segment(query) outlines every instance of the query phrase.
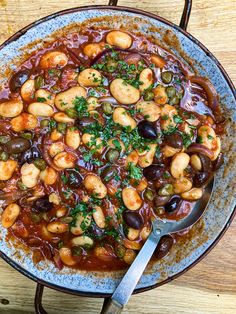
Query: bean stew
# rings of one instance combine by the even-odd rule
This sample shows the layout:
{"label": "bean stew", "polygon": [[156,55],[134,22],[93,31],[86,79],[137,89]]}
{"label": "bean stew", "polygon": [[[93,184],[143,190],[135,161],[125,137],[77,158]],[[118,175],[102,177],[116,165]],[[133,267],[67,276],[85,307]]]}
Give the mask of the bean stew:
{"label": "bean stew", "polygon": [[[223,162],[220,138],[224,131],[224,123],[220,109],[217,94],[212,85],[207,79],[196,75],[174,55],[158,46],[147,37],[118,30],[81,28],[77,33],[68,34],[36,51],[16,69],[5,86],[0,89],[0,198],[2,210],[1,225],[8,230],[8,237],[17,238],[33,251],[33,259],[35,263],[45,259],[52,260],[59,269],[65,266],[88,270],[116,270],[124,268],[131,263],[151,232],[153,218],[178,220],[189,214],[195,202],[200,199],[209,180]],[[163,258],[176,240],[170,235],[162,238],[156,252],[156,258]]]}

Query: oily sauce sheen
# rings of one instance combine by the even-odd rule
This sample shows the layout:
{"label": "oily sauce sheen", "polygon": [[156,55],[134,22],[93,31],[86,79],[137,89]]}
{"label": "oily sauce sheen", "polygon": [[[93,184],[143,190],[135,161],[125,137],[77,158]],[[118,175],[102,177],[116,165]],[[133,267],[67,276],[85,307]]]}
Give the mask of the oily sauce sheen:
{"label": "oily sauce sheen", "polygon": [[[33,251],[33,259],[35,264],[44,259],[52,260],[59,269],[65,266],[88,270],[116,270],[124,268],[132,262],[151,231],[151,222],[153,218],[177,220],[189,214],[194,203],[202,197],[206,184],[223,162],[220,137],[224,129],[217,95],[211,83],[204,78],[196,76],[175,56],[159,47],[146,38],[118,30],[81,29],[78,33],[70,34],[35,52],[13,74],[0,92],[0,195],[3,211],[1,217],[2,226],[8,229],[8,238],[16,237]],[[156,251],[156,258],[164,258],[175,241],[173,236],[165,236],[161,241]]]}

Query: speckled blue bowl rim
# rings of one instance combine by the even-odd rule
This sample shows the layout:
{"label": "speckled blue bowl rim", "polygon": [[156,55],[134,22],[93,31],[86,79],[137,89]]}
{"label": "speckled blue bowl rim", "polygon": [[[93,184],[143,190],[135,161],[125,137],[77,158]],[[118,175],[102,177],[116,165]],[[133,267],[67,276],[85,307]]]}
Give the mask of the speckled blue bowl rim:
{"label": "speckled blue bowl rim", "polygon": [[[195,38],[187,32],[183,30],[176,25],[156,15],[141,10],[124,7],[100,6],[87,6],[69,9],[61,11],[43,18],[27,26],[12,36],[5,42],[0,46],[0,50],[4,47],[15,41],[24,34],[30,29],[36,26],[41,23],[45,22],[62,15],[78,12],[92,10],[109,10],[122,11],[127,13],[131,13],[138,14],[145,17],[153,19],[164,24],[177,32],[180,32],[194,43],[199,46],[204,53],[212,60],[220,71],[224,79],[232,93],[234,100],[234,107],[236,102],[236,95],[235,88],[233,84],[222,66],[219,62],[208,49],[204,46]],[[101,297],[105,297],[110,296],[110,293],[88,292],[81,291],[68,288],[70,287],[62,287],[38,278],[27,270],[22,267],[1,251],[1,257],[13,267],[20,272],[29,278],[48,287],[61,291],[67,292],[74,294],[84,296]],[[136,289],[133,293],[137,293],[151,289],[168,282],[172,280],[182,274],[195,265],[206,256],[215,245],[216,245],[227,229],[232,221],[236,213],[236,208],[234,207],[231,211],[231,215],[229,216],[227,221],[224,225],[221,231],[215,239],[212,244],[208,246],[206,250],[194,261],[190,264],[184,269],[178,273],[159,283]],[[235,201],[234,204],[235,207]]]}

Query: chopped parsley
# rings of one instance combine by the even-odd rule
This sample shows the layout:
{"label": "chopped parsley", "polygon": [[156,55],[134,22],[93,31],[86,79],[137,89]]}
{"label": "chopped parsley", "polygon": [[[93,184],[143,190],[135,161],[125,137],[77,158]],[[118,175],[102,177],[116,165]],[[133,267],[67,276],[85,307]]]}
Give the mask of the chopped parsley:
{"label": "chopped parsley", "polygon": [[140,168],[136,166],[135,165],[134,163],[130,162],[128,165],[129,177],[133,179],[140,180],[142,177],[142,172],[141,168]]}
{"label": "chopped parsley", "polygon": [[215,138],[209,134],[208,136],[207,134],[207,138],[211,140]]}
{"label": "chopped parsley", "polygon": [[[76,222],[77,214],[82,214],[82,215],[85,219],[89,214],[90,211],[88,207],[88,204],[82,201],[74,207],[70,212],[70,215],[73,219],[70,225],[72,227],[76,225]],[[82,230],[83,229],[82,227],[82,223],[81,226]]]}
{"label": "chopped parsley", "polygon": [[181,134],[183,139],[183,144],[185,148],[186,148],[191,145],[192,141],[191,139],[191,135],[190,135],[187,133],[182,132]]}
{"label": "chopped parsley", "polygon": [[203,140],[201,136],[199,135],[197,138],[197,142],[201,144],[203,143]]}
{"label": "chopped parsley", "polygon": [[112,141],[113,145],[114,143],[115,148],[117,148],[120,152],[122,148],[120,143],[119,140],[115,139],[113,140]]}
{"label": "chopped parsley", "polygon": [[89,116],[88,109],[88,105],[87,100],[83,97],[82,96],[80,97],[76,96],[76,97],[73,102],[74,108],[76,111],[79,118],[86,117],[84,116]]}
{"label": "chopped parsley", "polygon": [[67,179],[66,175],[62,174],[61,177],[62,182],[65,184],[68,182],[68,177]]}
{"label": "chopped parsley", "polygon": [[174,114],[173,119],[176,124],[180,124],[184,121],[183,120],[179,115],[175,115]]}
{"label": "chopped parsley", "polygon": [[46,98],[42,97],[37,97],[36,101],[37,99],[37,102],[42,102],[42,103],[46,102]]}
{"label": "chopped parsley", "polygon": [[56,128],[57,124],[55,120],[53,119],[49,121],[49,128],[52,129]]}

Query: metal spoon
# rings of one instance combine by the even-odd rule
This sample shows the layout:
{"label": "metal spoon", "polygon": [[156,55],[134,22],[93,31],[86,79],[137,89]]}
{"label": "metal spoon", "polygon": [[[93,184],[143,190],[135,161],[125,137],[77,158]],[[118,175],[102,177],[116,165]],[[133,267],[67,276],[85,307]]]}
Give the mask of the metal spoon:
{"label": "metal spoon", "polygon": [[192,210],[190,214],[186,217],[178,221],[168,221],[156,219],[153,223],[152,231],[139,253],[132,264],[119,284],[111,297],[104,306],[100,314],[117,314],[121,313],[124,306],[128,301],[148,263],[151,258],[154,251],[155,250],[160,239],[164,235],[181,231],[193,225],[199,220],[208,204],[210,199],[213,188],[214,182],[214,177],[210,182],[205,189],[203,196],[195,205]]}

